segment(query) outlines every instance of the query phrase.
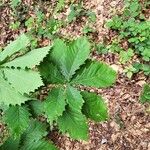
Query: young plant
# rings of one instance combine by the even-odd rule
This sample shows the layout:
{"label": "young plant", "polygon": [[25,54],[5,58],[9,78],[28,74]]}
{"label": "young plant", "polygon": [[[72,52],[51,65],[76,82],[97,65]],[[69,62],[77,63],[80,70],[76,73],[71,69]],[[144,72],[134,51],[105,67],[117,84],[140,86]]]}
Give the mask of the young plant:
{"label": "young plant", "polygon": [[55,40],[54,43],[53,48],[50,54],[44,60],[41,64],[39,68],[42,76],[47,84],[52,84],[53,87],[45,101],[43,101],[43,111],[47,120],[51,125],[54,121],[58,126],[59,130],[63,133],[68,133],[73,139],[77,139],[88,140],[88,131],[87,118],[91,119],[95,121],[105,121],[108,117],[107,111],[107,107],[102,97],[94,93],[90,93],[82,90],[79,86],[84,86],[101,88],[105,88],[110,86],[115,83],[116,75],[115,71],[102,62],[98,62],[90,59],[90,45],[86,38],[82,37],[72,42],[66,43],[60,39]]}
{"label": "young plant", "polygon": [[[0,148],[3,150],[9,150],[13,149],[18,150],[34,149],[55,150],[56,148],[51,141],[46,140],[49,130],[48,130],[54,123],[58,125],[59,130],[63,133],[68,133],[74,139],[88,140],[88,131],[87,118],[91,119],[95,121],[105,121],[108,117],[106,104],[101,96],[99,96],[94,93],[90,93],[82,90],[81,85],[100,88],[105,88],[110,86],[115,82],[116,74],[112,69],[102,62],[92,61],[89,56],[90,54],[90,45],[86,38],[80,38],[72,42],[66,43],[59,39],[55,40],[51,53],[48,54],[50,47],[47,47],[33,50],[24,55],[20,53],[17,55],[11,55],[17,52],[21,52],[20,50],[27,46],[28,40],[26,36],[22,35],[18,39],[7,46],[5,50],[1,52],[1,82],[0,90],[1,100],[1,108],[3,111],[3,122],[6,123],[9,133],[8,138],[4,144]],[[48,97],[44,100],[40,101],[34,98],[29,97],[29,92],[32,92],[43,84],[36,67],[41,62],[46,55],[47,56],[39,67],[42,76],[46,83],[51,84],[53,88],[49,93]]]}

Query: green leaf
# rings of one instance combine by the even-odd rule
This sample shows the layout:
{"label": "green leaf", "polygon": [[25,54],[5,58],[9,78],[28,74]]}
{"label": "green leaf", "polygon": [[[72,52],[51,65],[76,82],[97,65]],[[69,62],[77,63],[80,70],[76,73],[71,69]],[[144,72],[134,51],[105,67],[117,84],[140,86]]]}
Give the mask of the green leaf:
{"label": "green leaf", "polygon": [[2,150],[57,150],[57,148],[51,143],[53,142],[47,141],[43,137],[47,135],[46,127],[45,124],[42,123],[35,120],[32,120],[29,125],[28,129],[25,131],[21,137],[22,138],[13,139],[11,136],[0,148]]}
{"label": "green leaf", "polygon": [[79,14],[78,11],[75,11],[75,7],[72,5],[71,4],[70,9],[71,10],[67,18],[69,23],[70,23],[75,20],[78,14]]}
{"label": "green leaf", "polygon": [[40,63],[43,59],[48,53],[51,47],[49,46],[46,47],[35,49],[22,56],[19,57],[11,61],[4,64],[3,66],[14,67],[20,67],[24,69],[27,67],[28,68],[32,68],[40,64]]}
{"label": "green leaf", "polygon": [[19,36],[15,41],[11,42],[10,43],[0,54],[0,61],[2,61],[6,58],[9,57],[15,53],[21,50],[22,49],[27,48],[25,47],[29,44],[29,40],[28,37],[24,34],[23,34]]}
{"label": "green leaf", "polygon": [[142,103],[149,102],[150,102],[150,85],[146,84],[145,84],[143,88],[142,92],[140,96],[140,100]]}
{"label": "green leaf", "polygon": [[9,128],[11,132],[14,137],[18,137],[25,131],[29,124],[30,120],[29,115],[30,117],[30,115],[28,111],[25,107],[17,106],[12,106],[7,110],[6,111],[4,117],[5,122]]}
{"label": "green leaf", "polygon": [[59,88],[60,89],[53,89],[49,94],[47,98],[44,102],[44,111],[47,117],[49,122],[51,123],[58,118],[59,115],[60,117],[65,109],[66,104],[65,99],[65,94],[63,89]]}
{"label": "green leaf", "polygon": [[13,137],[9,137],[3,145],[1,146],[0,147],[1,150],[19,150],[19,146],[20,138],[14,139]]}
{"label": "green leaf", "polygon": [[83,106],[83,111],[86,116],[91,119],[98,122],[100,121],[104,121],[107,120],[108,116],[107,110],[107,106],[102,97],[95,94],[96,93],[82,92],[83,97],[85,101],[85,102]]}
{"label": "green leaf", "polygon": [[60,12],[65,6],[65,0],[58,0],[57,4],[54,11],[56,14],[59,10]]}
{"label": "green leaf", "polygon": [[88,10],[87,15],[88,17],[90,22],[95,23],[96,21],[96,16],[95,12],[89,11]]}
{"label": "green leaf", "polygon": [[128,51],[120,51],[120,59],[121,63],[125,64],[125,63],[131,59],[134,55],[134,51],[130,48],[129,47]]}
{"label": "green leaf", "polygon": [[88,138],[88,125],[87,125],[85,116],[80,112],[82,111],[77,111],[76,109],[72,109],[69,107],[68,107],[65,112],[64,112],[62,116],[59,117],[57,121],[59,128],[61,132],[66,133],[67,131],[71,137],[71,138],[79,140],[81,139],[82,140],[87,140]]}
{"label": "green leaf", "polygon": [[18,21],[13,22],[11,23],[9,28],[13,30],[18,30],[20,26],[20,22]]}
{"label": "green leaf", "polygon": [[19,104],[23,103],[28,100],[31,100],[31,98],[29,98],[21,94],[9,85],[9,84],[3,77],[0,71],[0,84],[1,82],[0,87],[0,104],[3,103],[6,105],[12,104],[13,105],[17,105],[15,104],[21,105]]}
{"label": "green leaf", "polygon": [[29,103],[30,109],[33,115],[36,116],[42,115],[43,111],[43,102],[39,100],[35,100],[37,101],[34,100],[33,101],[29,101]]}
{"label": "green leaf", "polygon": [[[79,69],[82,64],[84,64],[85,60],[89,57],[90,51],[90,45],[85,36],[74,41],[67,46],[62,42],[64,41],[59,40],[55,41],[54,46],[53,59],[54,57],[57,61],[62,71],[62,73],[68,81],[69,80],[70,80],[75,73],[75,71]],[[63,49],[61,54],[61,50],[62,49]]]}
{"label": "green leaf", "polygon": [[106,24],[107,27],[115,30],[119,30],[120,29],[122,24],[123,24],[123,21],[121,17],[117,15],[113,17],[112,20],[108,21]]}
{"label": "green leaf", "polygon": [[53,84],[58,83],[58,84],[66,82],[65,81],[65,80],[63,76],[61,74],[57,67],[58,66],[55,66],[46,59],[45,59],[39,67],[40,72],[43,78],[49,83]]}
{"label": "green leaf", "polygon": [[10,107],[6,105],[4,105],[4,103],[3,103],[1,104],[0,105],[0,110],[4,111],[8,109]]}
{"label": "green leaf", "polygon": [[66,95],[66,100],[69,105],[70,108],[74,109],[81,110],[81,109],[83,105],[84,101],[81,94],[80,95],[80,90],[79,92],[76,88],[69,86],[67,86]]}
{"label": "green leaf", "polygon": [[36,120],[33,120],[33,118],[30,122],[30,123],[27,130],[23,133],[22,137],[24,140],[23,145],[28,145],[28,143],[32,143],[37,141],[41,139],[47,135],[47,128],[46,124],[43,123]]}
{"label": "green leaf", "polygon": [[92,62],[91,62],[84,67],[86,68],[81,68],[81,73],[78,74],[72,81],[72,83],[77,84],[81,84],[87,86],[91,86],[101,88],[109,87],[110,86],[114,83],[115,83],[116,77],[116,72],[107,65],[101,62],[98,62],[94,61]]}
{"label": "green leaf", "polygon": [[82,31],[84,34],[90,33],[95,31],[94,30],[94,29],[87,25],[86,27],[85,25]]}
{"label": "green leaf", "polygon": [[21,1],[22,0],[11,0],[11,5],[12,7],[16,7]]}
{"label": "green leaf", "polygon": [[29,30],[33,28],[35,20],[33,17],[28,18],[25,22],[25,25],[27,28]]}
{"label": "green leaf", "polygon": [[25,71],[26,70],[13,69],[5,68],[3,69],[6,79],[7,77],[8,82],[11,83],[12,87],[13,87],[18,91],[23,94],[25,93],[29,94],[30,92],[34,92],[37,88],[43,85],[43,83],[39,73],[31,70]]}
{"label": "green leaf", "polygon": [[71,79],[71,78],[75,73],[75,71],[79,69],[82,64],[84,64],[85,60],[89,57],[90,51],[90,45],[86,38],[84,37],[80,38],[79,38],[70,44],[69,47],[68,51],[66,51],[64,65],[65,69],[63,70],[64,72],[64,74],[67,79]]}
{"label": "green leaf", "polygon": [[67,79],[71,79],[72,75],[74,75],[76,70],[78,70],[83,63],[84,65],[85,60],[89,57],[90,51],[90,45],[86,38],[82,37],[84,38],[80,38],[73,42],[69,45],[69,48],[65,55],[65,60],[64,64],[65,68],[64,70],[64,74]]}
{"label": "green leaf", "polygon": [[64,41],[60,39],[56,39],[55,41],[54,39],[53,49],[51,54],[49,58],[62,70],[63,60],[64,62],[63,58],[64,59],[66,51],[67,51],[67,46],[64,42]]}
{"label": "green leaf", "polygon": [[57,148],[50,142],[43,139],[40,139],[40,140],[32,142],[33,143],[29,143],[21,148],[20,150],[57,150]]}
{"label": "green leaf", "polygon": [[72,23],[71,22],[76,20],[76,19],[84,14],[85,14],[82,4],[81,0],[77,5],[73,4],[71,4],[70,8],[70,12],[67,18],[68,22],[68,23]]}
{"label": "green leaf", "polygon": [[96,49],[99,54],[107,54],[109,50],[105,44],[101,43],[100,43],[96,45]]}
{"label": "green leaf", "polygon": [[44,138],[47,134],[47,129],[46,124],[43,123],[35,120],[31,120],[30,125],[23,135],[22,137],[23,141],[22,145],[21,146],[20,150],[56,150],[55,145],[54,147],[50,141],[46,141]]}

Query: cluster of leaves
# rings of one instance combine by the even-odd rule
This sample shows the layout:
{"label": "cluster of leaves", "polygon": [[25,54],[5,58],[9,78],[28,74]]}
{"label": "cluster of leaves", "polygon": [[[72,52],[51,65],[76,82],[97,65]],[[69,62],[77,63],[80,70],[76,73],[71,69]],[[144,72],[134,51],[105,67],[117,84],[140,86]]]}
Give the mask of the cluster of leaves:
{"label": "cluster of leaves", "polygon": [[65,43],[59,39],[55,40],[52,52],[45,60],[40,66],[40,70],[43,77],[47,83],[55,84],[57,88],[53,89],[49,94],[48,98],[44,101],[44,105],[45,109],[44,110],[49,122],[56,121],[60,130],[64,133],[67,132],[72,138],[77,139],[82,139],[86,140],[88,138],[87,129],[88,131],[86,117],[92,119],[96,121],[101,121],[107,119],[107,109],[106,105],[101,97],[93,93],[84,92],[80,92],[78,87],[81,85],[94,87],[103,88],[107,87],[111,85],[115,82],[116,74],[114,71],[105,64],[88,59],[90,54],[90,46],[86,38],[81,38],[69,43]]}
{"label": "cluster of leaves", "polygon": [[[12,114],[14,115],[12,116],[9,116],[11,120],[6,120],[10,122],[13,121],[14,125],[14,128],[16,131],[22,129],[26,126],[27,126],[25,131],[18,137],[9,137],[5,143],[0,147],[1,149],[2,150],[56,150],[57,148],[49,141],[44,138],[48,133],[47,130],[47,126],[46,124],[36,120],[32,119],[30,121],[26,122],[29,117],[28,114],[29,116],[28,112],[24,107],[16,106],[14,110],[14,108],[9,109],[9,113],[7,110],[6,115],[13,115]],[[16,118],[20,120],[15,120],[14,121],[14,117]],[[16,114],[17,116],[17,117],[15,116]],[[25,118],[20,118],[23,117]],[[9,117],[7,116],[7,118]]]}
{"label": "cluster of leaves", "polygon": [[[39,10],[36,12],[36,16],[32,17],[32,16],[25,20],[25,21],[24,25],[28,32],[28,36],[30,37],[31,43],[32,48],[33,48],[37,47],[38,43],[38,40],[42,38],[46,38],[53,39],[57,36],[56,34],[59,29],[63,24],[63,22],[53,18],[54,17],[46,17],[42,11]],[[10,24],[10,28],[13,30],[17,30],[19,29],[21,25],[20,21],[15,21]]]}
{"label": "cluster of leaves", "polygon": [[35,66],[39,64],[39,62],[43,60],[43,58],[47,55],[50,48],[51,47],[46,47],[33,50],[28,52],[27,49],[25,49],[28,44],[29,44],[29,40],[26,36],[26,35],[23,34],[19,37],[13,42],[8,45],[0,54],[0,79],[1,83],[0,88],[0,103],[4,103],[6,105],[12,104],[12,105],[24,103],[26,101],[30,99],[29,97],[24,95],[25,93],[28,94],[36,89],[43,84],[42,80],[38,71],[32,70]]}
{"label": "cluster of leaves", "polygon": [[95,23],[96,19],[96,15],[93,11],[89,10],[86,10],[83,5],[83,4],[82,0],[80,3],[76,4],[71,4],[70,7],[70,12],[67,18],[68,22],[69,23],[73,22],[81,18],[82,18],[82,16],[86,17],[87,19],[87,21],[84,27],[82,32],[85,34],[89,33],[94,32],[94,29],[92,28],[92,24]]}
{"label": "cluster of leaves", "polygon": [[[125,8],[122,15],[118,15],[112,18],[112,20],[107,23],[107,25],[110,29],[115,30],[118,32],[118,38],[116,44],[115,51],[119,53],[120,53],[121,58],[121,62],[124,63],[128,62],[134,55],[134,53],[138,55],[141,59],[140,65],[139,65],[136,64],[132,66],[135,67],[135,72],[142,70],[146,75],[150,75],[150,68],[149,64],[150,60],[150,21],[146,19],[143,13],[147,9],[149,5],[148,1],[145,1],[143,6],[139,1],[140,0],[128,0]],[[128,49],[124,49],[118,45],[124,41],[126,41],[128,45]],[[110,46],[111,49],[113,49],[114,42],[113,41],[113,45]],[[146,71],[145,69],[146,66]]]}
{"label": "cluster of leaves", "polygon": [[100,54],[107,54],[109,51],[108,46],[107,48],[106,44],[102,43],[100,43],[96,45],[95,46],[96,51]]}
{"label": "cluster of leaves", "polygon": [[[45,141],[42,138],[45,133],[42,128],[40,124],[36,121],[30,119],[31,113],[30,115],[29,109],[24,103],[28,101],[35,100],[37,99],[30,97],[30,92],[34,92],[39,87],[43,85],[43,82],[41,78],[40,73],[34,67],[39,64],[48,53],[50,49],[50,46],[45,47],[36,49],[29,51],[26,48],[30,41],[26,35],[22,33],[22,35],[18,37],[15,41],[11,42],[0,54],[0,107],[4,113],[2,120],[6,123],[10,133],[10,138],[6,142],[1,148],[5,150],[13,149],[17,150],[18,149],[40,149],[40,147],[48,147],[49,143]],[[22,141],[21,138],[28,138],[24,144],[19,143]],[[50,145],[49,147],[51,147],[51,143]],[[22,147],[19,146],[22,145]]]}
{"label": "cluster of leaves", "polygon": [[48,17],[47,19],[46,16],[41,11],[37,11],[35,19],[34,17],[32,17],[28,18],[25,23],[25,27],[26,25],[28,32],[29,30],[31,35],[35,35],[35,33],[37,37],[41,38],[41,37],[53,39],[55,36],[55,34],[59,28],[60,27],[62,26],[62,21],[57,20],[52,17],[50,18]]}
{"label": "cluster of leaves", "polygon": [[[115,82],[116,74],[110,67],[103,63],[95,61],[90,59],[90,45],[86,38],[80,38],[72,42],[66,43],[60,39],[55,40],[52,48],[48,47],[41,48],[27,52],[25,48],[29,42],[28,38],[23,34],[16,40],[8,45],[0,54],[1,65],[0,68],[0,78],[1,82],[0,89],[0,97],[1,109],[4,111],[3,120],[6,124],[9,130],[9,137],[1,147],[1,149],[7,150],[12,149],[26,150],[24,149],[38,150],[45,149],[43,150],[56,149],[46,138],[49,128],[53,127],[53,123],[57,124],[59,130],[63,133],[68,133],[74,139],[79,139],[88,140],[88,130],[87,119],[89,118],[96,121],[103,121],[108,118],[107,107],[102,97],[95,94],[84,91],[80,91],[80,85],[102,88],[109,87]],[[43,84],[38,71],[39,69],[46,84],[53,84],[53,87],[50,91],[47,98],[42,101],[36,99],[31,92],[33,92]],[[39,121],[40,116],[45,117],[44,121]],[[39,63],[43,60],[43,63]],[[34,67],[38,65],[38,68]]]}
{"label": "cluster of leaves", "polygon": [[95,13],[89,10],[90,11],[85,10],[83,6],[83,3],[81,2],[77,4],[71,4],[70,8],[70,12],[68,16],[68,21],[69,23],[76,20],[77,19],[82,16],[87,16],[89,20],[89,21],[94,22],[96,21],[96,17]]}
{"label": "cluster of leaves", "polygon": [[21,0],[11,0],[11,7],[14,8],[20,4],[21,2]]}

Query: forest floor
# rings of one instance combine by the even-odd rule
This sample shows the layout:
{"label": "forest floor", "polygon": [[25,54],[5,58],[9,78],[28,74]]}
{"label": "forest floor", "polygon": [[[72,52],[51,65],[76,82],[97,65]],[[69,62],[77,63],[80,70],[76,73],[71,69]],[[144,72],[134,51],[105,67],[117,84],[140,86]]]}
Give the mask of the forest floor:
{"label": "forest floor", "polygon": [[[96,53],[92,56],[98,60],[102,60],[109,64],[118,72],[118,76],[116,84],[112,87],[107,89],[89,89],[103,95],[108,104],[109,110],[109,114],[110,118],[107,122],[99,123],[94,123],[89,121],[89,125],[90,137],[89,141],[84,142],[82,141],[76,141],[62,135],[56,131],[53,131],[49,136],[56,145],[62,150],[150,150],[150,119],[148,111],[147,113],[148,106],[144,105],[139,102],[139,96],[143,86],[146,82],[150,82],[142,73],[140,73],[132,77],[132,79],[128,79],[123,73],[124,66],[119,63],[117,55],[113,54],[101,55],[97,55]],[[92,35],[93,40],[97,43],[101,41],[105,38],[111,38],[112,34],[104,25],[106,21],[116,14],[116,13],[121,11],[123,7],[123,0],[91,0],[84,0],[84,5],[86,9],[89,9],[96,13],[96,17],[97,19],[93,26],[97,33]],[[6,2],[6,6],[0,8],[0,47],[6,46],[9,41],[14,39],[19,33],[27,31],[24,27],[14,31],[9,28],[10,23],[14,20],[11,14],[12,10],[7,5],[7,0]],[[83,21],[79,22],[74,22],[70,24],[65,27],[60,29],[59,33],[63,36],[70,38],[76,37],[82,35],[81,31],[84,23],[86,23]],[[33,12],[34,8],[34,4],[32,0],[24,0],[24,4],[30,6],[30,10],[27,15],[31,16],[35,14]],[[68,7],[66,6],[65,10],[56,17],[63,18],[67,13]],[[42,45],[47,45],[50,41],[47,39],[43,39],[38,42]],[[48,15],[48,6],[43,5],[46,7],[45,10],[46,15]],[[49,4],[54,5],[53,0]],[[20,8],[20,13],[22,11]]]}

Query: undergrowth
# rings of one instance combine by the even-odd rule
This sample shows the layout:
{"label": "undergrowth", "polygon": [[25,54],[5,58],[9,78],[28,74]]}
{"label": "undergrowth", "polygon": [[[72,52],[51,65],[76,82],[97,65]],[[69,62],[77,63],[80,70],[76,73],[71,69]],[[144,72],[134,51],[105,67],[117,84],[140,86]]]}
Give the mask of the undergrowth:
{"label": "undergrowth", "polygon": [[[126,69],[125,72],[127,72],[127,77],[131,78],[133,73],[136,73],[140,71],[143,71],[145,75],[149,76],[150,74],[150,26],[150,22],[147,18],[148,9],[150,4],[149,1],[145,1],[142,3],[138,1],[140,0],[127,0],[126,3],[125,7],[122,13],[113,17],[106,25],[112,30],[117,32],[117,37],[113,38],[110,45],[108,45],[102,44],[102,46],[97,48],[100,53],[106,53],[109,51],[117,53],[120,55],[120,61],[121,63],[126,65]],[[133,58],[136,54],[138,58],[138,60]]]}

